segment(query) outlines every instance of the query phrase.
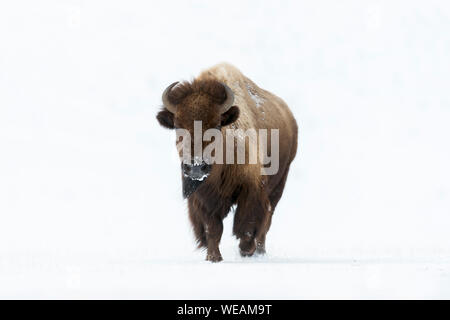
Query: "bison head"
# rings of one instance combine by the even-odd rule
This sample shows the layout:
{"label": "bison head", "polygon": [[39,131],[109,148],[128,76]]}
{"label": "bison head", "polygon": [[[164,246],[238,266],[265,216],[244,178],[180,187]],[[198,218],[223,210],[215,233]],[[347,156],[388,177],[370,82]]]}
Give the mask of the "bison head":
{"label": "bison head", "polygon": [[[239,107],[233,106],[234,98],[233,92],[226,84],[213,80],[195,80],[191,83],[186,82],[182,83],[176,82],[166,88],[162,96],[163,106],[162,110],[158,113],[157,118],[162,127],[173,129],[183,129],[190,134],[191,140],[191,155],[194,155],[188,159],[181,154],[182,150],[179,148],[180,156],[183,160],[181,165],[183,177],[183,194],[185,198],[191,194],[205,181],[212,169],[212,164],[196,154],[194,147],[195,140],[200,138],[202,149],[208,144],[202,139],[204,131],[214,128],[219,129],[232,123],[239,117]],[[201,123],[200,136],[198,130],[195,130],[195,123]]]}

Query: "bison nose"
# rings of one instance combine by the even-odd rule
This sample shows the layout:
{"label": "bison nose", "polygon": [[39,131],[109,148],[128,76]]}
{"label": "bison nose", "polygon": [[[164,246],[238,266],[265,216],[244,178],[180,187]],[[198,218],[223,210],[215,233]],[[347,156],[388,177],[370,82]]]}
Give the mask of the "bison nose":
{"label": "bison nose", "polygon": [[189,164],[183,163],[182,166],[183,176],[188,177],[193,180],[197,180],[202,181],[209,175],[211,168],[212,167],[203,161],[202,163],[198,164]]}

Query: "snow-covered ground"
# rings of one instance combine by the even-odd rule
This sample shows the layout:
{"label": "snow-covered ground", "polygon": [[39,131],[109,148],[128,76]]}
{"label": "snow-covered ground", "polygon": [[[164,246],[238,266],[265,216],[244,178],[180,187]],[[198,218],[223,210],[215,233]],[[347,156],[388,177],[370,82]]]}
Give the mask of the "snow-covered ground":
{"label": "snow-covered ground", "polygon": [[[126,1],[38,1],[4,1],[0,3],[0,298],[443,298],[450,298],[450,88],[450,4],[445,1]],[[221,248],[225,262],[216,265],[204,261],[204,252],[196,252],[181,191],[179,167],[174,144],[174,133],[160,127],[155,120],[162,90],[173,81],[193,78],[201,69],[221,61],[232,62],[259,85],[282,97],[291,106],[300,126],[300,148],[268,236],[268,255],[263,258],[240,258],[231,231],[232,214],[227,218]]]}

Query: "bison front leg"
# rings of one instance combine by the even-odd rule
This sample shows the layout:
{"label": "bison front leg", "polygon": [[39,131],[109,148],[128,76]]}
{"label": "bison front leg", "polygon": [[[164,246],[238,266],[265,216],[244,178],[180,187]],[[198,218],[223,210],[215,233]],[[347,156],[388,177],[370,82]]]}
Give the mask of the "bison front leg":
{"label": "bison front leg", "polygon": [[198,245],[199,248],[206,247],[207,249],[207,253],[206,260],[214,262],[218,262],[222,260],[222,257],[219,249],[219,245],[223,231],[223,224],[222,222],[224,210],[218,210],[221,208],[215,208],[212,210],[205,206],[193,195],[188,202],[189,212],[189,216]]}
{"label": "bison front leg", "polygon": [[213,262],[218,262],[223,260],[219,249],[219,245],[223,231],[223,223],[221,217],[210,217],[204,222],[207,244],[207,253],[206,260]]}
{"label": "bison front leg", "polygon": [[239,247],[241,256],[252,256],[259,245],[258,252],[264,251],[265,234],[267,230],[267,223],[270,216],[268,201],[267,196],[262,192],[259,193],[247,193],[241,194],[235,216],[234,221],[233,232],[240,241]]}

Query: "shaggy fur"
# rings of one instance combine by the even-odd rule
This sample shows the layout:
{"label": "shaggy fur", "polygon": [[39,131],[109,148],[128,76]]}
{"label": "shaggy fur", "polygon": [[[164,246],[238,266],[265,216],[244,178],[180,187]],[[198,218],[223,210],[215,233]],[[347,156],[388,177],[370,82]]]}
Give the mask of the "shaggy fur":
{"label": "shaggy fur", "polygon": [[[297,124],[292,114],[283,100],[271,93],[260,88],[237,69],[229,64],[222,63],[204,71],[190,83],[186,82],[176,85],[168,95],[169,102],[177,106],[176,113],[172,114],[164,108],[159,113],[157,117],[161,125],[168,128],[185,128],[193,134],[193,122],[200,119],[203,123],[203,130],[210,128],[221,128],[223,136],[230,126],[236,129],[279,129],[279,170],[277,174],[266,176],[260,174],[261,164],[213,164],[210,175],[188,199],[189,216],[199,247],[207,247],[207,260],[215,262],[222,260],[219,245],[223,229],[222,220],[226,217],[232,206],[236,205],[233,228],[233,233],[240,241],[240,251],[243,256],[250,256],[255,252],[264,253],[266,235],[270,227],[273,213],[282,195],[291,163],[296,155],[297,147]],[[233,90],[235,96],[234,105],[224,115],[218,112],[219,106],[227,97],[222,82]],[[204,147],[209,142],[204,142]]]}

